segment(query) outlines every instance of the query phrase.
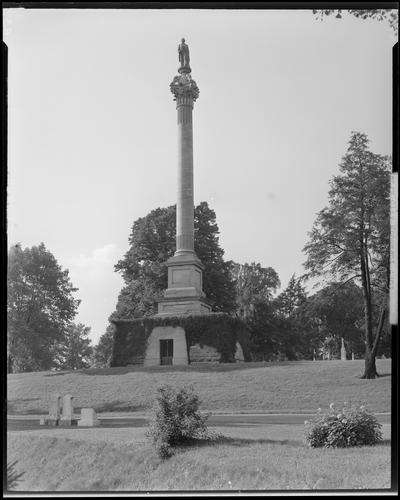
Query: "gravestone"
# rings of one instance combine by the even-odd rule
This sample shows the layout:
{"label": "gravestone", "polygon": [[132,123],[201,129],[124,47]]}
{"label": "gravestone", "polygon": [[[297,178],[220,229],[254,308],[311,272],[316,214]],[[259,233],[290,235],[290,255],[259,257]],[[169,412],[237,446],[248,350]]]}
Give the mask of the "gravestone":
{"label": "gravestone", "polygon": [[55,426],[59,425],[60,418],[61,404],[61,397],[59,394],[55,394],[52,399],[50,404],[49,415],[40,419],[40,425],[48,425]]}
{"label": "gravestone", "polygon": [[78,426],[82,426],[91,427],[98,425],[100,425],[100,421],[99,421],[95,412],[93,408],[82,408],[81,411],[81,417],[79,421],[78,419]]}
{"label": "gravestone", "polygon": [[341,360],[344,361],[346,360],[346,351],[344,343],[344,339],[342,337],[341,342],[342,342],[341,347]]}
{"label": "gravestone", "polygon": [[64,396],[63,401],[62,415],[60,420],[59,425],[66,426],[78,425],[77,424],[77,419],[74,418],[73,398],[74,397],[69,394]]}

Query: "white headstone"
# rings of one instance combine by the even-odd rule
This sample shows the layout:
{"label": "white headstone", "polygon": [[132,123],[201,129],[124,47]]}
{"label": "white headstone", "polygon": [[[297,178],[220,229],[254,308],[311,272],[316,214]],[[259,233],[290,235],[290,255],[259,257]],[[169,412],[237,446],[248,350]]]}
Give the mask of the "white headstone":
{"label": "white headstone", "polygon": [[95,412],[93,408],[82,408],[81,411],[81,417],[79,421],[78,419],[78,426],[85,426],[92,427],[96,425],[99,425],[100,423]]}
{"label": "white headstone", "polygon": [[344,339],[342,337],[341,342],[342,340],[341,351],[341,359],[342,361],[347,359],[346,356],[346,351],[344,343]]}
{"label": "white headstone", "polygon": [[235,360],[236,362],[240,362],[244,361],[244,356],[242,348],[239,342],[236,342]]}
{"label": "white headstone", "polygon": [[52,399],[50,406],[49,413],[49,418],[52,419],[59,419],[60,417],[61,403],[61,397],[59,394],[55,394]]}
{"label": "white headstone", "polygon": [[63,404],[61,421],[67,423],[71,423],[71,422],[74,418],[73,398],[74,397],[69,394],[64,396],[63,400]]}

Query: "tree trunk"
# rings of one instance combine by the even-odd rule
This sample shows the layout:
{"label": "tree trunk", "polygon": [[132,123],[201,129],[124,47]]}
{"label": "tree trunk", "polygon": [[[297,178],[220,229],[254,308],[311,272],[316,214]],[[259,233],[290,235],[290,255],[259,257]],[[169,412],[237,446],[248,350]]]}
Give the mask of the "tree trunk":
{"label": "tree trunk", "polygon": [[373,347],[372,315],[371,291],[369,279],[368,261],[366,255],[366,251],[364,248],[364,242],[361,240],[362,249],[360,263],[361,271],[362,287],[364,303],[365,336],[365,366],[364,373],[361,378],[364,379],[373,379],[378,377],[375,361],[376,351]]}
{"label": "tree trunk", "polygon": [[7,360],[7,373],[13,373],[13,359],[11,355],[12,354],[9,354]]}
{"label": "tree trunk", "polygon": [[363,376],[360,378],[365,379],[374,379],[379,377],[379,376],[376,369],[375,354],[367,348],[366,350],[365,359],[365,367]]}
{"label": "tree trunk", "polygon": [[386,308],[384,305],[381,310],[379,321],[374,342],[372,349],[367,346],[366,350],[365,365],[365,369],[362,379],[373,379],[379,377],[379,374],[377,373],[375,361],[379,343],[380,338],[384,323],[386,312]]}

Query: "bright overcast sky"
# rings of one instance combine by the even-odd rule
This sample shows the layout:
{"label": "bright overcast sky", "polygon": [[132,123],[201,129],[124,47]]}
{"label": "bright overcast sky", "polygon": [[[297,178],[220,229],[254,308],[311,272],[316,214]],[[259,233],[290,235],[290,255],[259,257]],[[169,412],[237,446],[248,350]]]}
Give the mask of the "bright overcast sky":
{"label": "bright overcast sky", "polygon": [[205,200],[216,211],[224,257],[240,263],[256,261],[277,271],[284,289],[292,273],[302,274],[305,256],[302,252],[317,212],[327,204],[328,180],[336,174],[352,130],[367,133],[375,153],[390,154],[392,127],[392,48],[396,38],[386,22],[357,19],[344,13],[341,21],[332,16],[320,22],[307,10],[174,10],[4,9],[4,37],[9,49],[8,245],[20,242],[26,248],[43,242],[69,274],[82,302],[77,320],[91,327],[94,343],[106,329],[108,317],[114,310],[123,281],[112,268],[128,249],[128,239],[133,222],[157,207],[165,207],[176,203],[177,163],[176,109],[169,86],[179,67],[177,45],[183,36],[189,45],[192,74],[200,89],[200,96],[194,106],[194,163],[195,203]]}

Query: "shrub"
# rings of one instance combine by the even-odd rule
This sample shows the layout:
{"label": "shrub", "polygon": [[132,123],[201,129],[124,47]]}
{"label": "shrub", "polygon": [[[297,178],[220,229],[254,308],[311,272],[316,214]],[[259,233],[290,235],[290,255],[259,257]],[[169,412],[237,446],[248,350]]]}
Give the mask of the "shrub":
{"label": "shrub", "polygon": [[307,443],[312,447],[346,447],[368,445],[372,445],[376,444],[382,440],[381,425],[373,414],[368,411],[364,406],[356,407],[349,406],[344,402],[342,409],[336,409],[332,402],[329,412],[323,413],[319,408],[317,416],[310,420],[305,422],[305,438]]}
{"label": "shrub", "polygon": [[210,437],[205,423],[210,414],[203,414],[199,413],[199,408],[200,402],[198,397],[194,392],[192,387],[186,387],[176,390],[169,386],[162,386],[158,391],[149,428],[146,434],[153,442],[160,457],[166,458],[172,455],[172,447],[179,445],[186,444],[195,439]]}

